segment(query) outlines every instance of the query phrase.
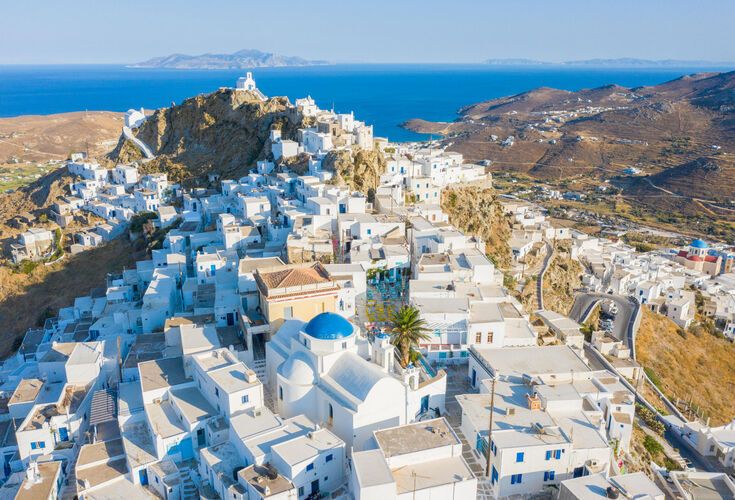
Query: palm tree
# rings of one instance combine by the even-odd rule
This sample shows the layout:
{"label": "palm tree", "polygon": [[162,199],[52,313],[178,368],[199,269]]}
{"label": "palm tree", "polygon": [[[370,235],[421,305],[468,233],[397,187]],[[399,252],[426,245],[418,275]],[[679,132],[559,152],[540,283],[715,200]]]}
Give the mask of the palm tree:
{"label": "palm tree", "polygon": [[398,310],[394,310],[391,314],[391,322],[393,326],[390,330],[392,344],[399,349],[402,367],[406,367],[409,363],[412,349],[418,347],[419,341],[426,341],[430,339],[429,330],[426,326],[426,321],[420,317],[420,312],[416,307],[405,305]]}

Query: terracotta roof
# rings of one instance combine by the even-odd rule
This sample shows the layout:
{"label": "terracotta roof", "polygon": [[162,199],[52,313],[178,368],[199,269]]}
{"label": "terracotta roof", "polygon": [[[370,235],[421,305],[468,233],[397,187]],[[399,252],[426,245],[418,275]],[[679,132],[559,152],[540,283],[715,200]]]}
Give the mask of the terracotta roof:
{"label": "terracotta roof", "polygon": [[258,271],[258,276],[267,289],[305,286],[314,284],[327,283],[331,281],[327,272],[320,263],[314,263],[307,267],[303,266],[286,266],[269,271]]}

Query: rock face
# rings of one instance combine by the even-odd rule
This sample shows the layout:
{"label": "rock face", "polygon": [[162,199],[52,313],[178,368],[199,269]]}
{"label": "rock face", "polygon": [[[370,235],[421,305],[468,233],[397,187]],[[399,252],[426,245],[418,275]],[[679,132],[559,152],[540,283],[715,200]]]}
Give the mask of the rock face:
{"label": "rock face", "polygon": [[449,221],[456,227],[466,233],[478,236],[486,242],[486,253],[491,256],[499,268],[506,269],[511,265],[511,253],[508,242],[511,232],[511,224],[509,219],[503,212],[494,189],[475,186],[457,186],[444,189],[442,193],[441,207],[449,216]]}
{"label": "rock face", "polygon": [[[272,128],[280,129],[284,138],[295,138],[297,129],[302,126],[303,119],[299,112],[291,106],[286,97],[276,97],[263,101],[250,92],[231,89],[221,89],[216,92],[187,99],[181,104],[157,110],[137,131],[136,137],[144,142],[157,157],[153,160],[143,162],[142,172],[165,172],[175,181],[193,182],[211,173],[230,178],[237,178],[247,173],[257,160],[266,158],[270,150],[269,132]],[[134,145],[121,136],[116,147],[109,155],[109,159],[115,162],[129,162],[142,159],[142,154]]]}
{"label": "rock face", "polygon": [[380,176],[385,172],[387,164],[382,152],[378,150],[369,150],[358,149],[351,150],[330,151],[323,161],[323,170],[334,171],[333,183],[347,186],[351,189],[362,192],[368,195],[378,187]]}

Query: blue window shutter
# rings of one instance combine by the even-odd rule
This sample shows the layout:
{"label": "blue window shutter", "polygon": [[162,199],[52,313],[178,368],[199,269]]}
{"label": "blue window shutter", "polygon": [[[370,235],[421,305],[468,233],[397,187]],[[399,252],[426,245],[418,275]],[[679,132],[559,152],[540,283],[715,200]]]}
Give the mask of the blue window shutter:
{"label": "blue window shutter", "polygon": [[546,452],[546,460],[550,460],[552,456],[552,452],[553,451],[549,450],[547,451]]}
{"label": "blue window shutter", "polygon": [[524,452],[518,452],[516,456],[516,462],[519,463],[524,461]]}

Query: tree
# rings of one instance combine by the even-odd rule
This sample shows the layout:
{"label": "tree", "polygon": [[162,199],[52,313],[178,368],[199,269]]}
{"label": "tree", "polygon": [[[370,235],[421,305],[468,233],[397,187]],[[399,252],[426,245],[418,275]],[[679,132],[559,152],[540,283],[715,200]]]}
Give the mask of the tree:
{"label": "tree", "polygon": [[412,306],[405,305],[391,313],[391,321],[392,325],[391,334],[391,343],[399,349],[402,367],[406,367],[410,363],[412,349],[418,347],[419,341],[426,341],[430,339],[429,330],[426,326],[426,321],[420,317],[420,313],[418,309]]}

